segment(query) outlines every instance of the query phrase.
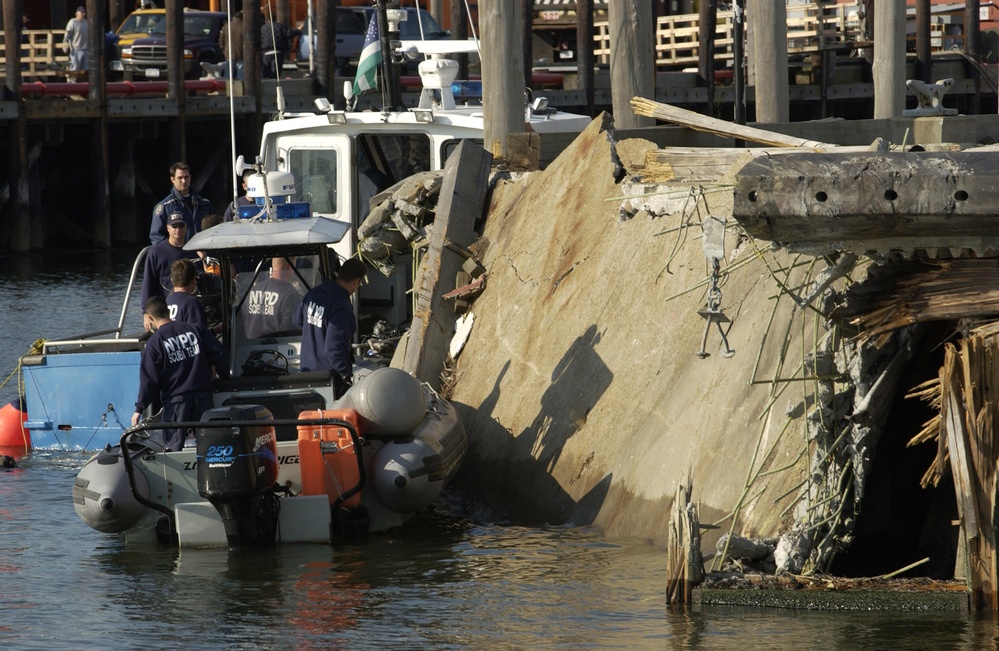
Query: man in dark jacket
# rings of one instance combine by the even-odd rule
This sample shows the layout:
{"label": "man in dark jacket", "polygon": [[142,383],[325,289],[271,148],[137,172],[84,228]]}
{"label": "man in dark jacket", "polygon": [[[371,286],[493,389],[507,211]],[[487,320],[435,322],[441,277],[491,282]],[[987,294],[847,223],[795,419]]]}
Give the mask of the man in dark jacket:
{"label": "man in dark jacket", "polygon": [[[152,319],[153,332],[143,351],[140,366],[140,386],[131,425],[136,425],[147,406],[163,405],[163,423],[199,421],[204,412],[213,407],[212,379],[216,372],[223,377],[228,377],[225,352],[218,340],[203,328],[194,324],[171,321],[165,299],[153,296],[146,304],[144,310]],[[164,447],[168,450],[179,450],[183,448],[185,438],[193,432],[167,428],[164,434]]]}
{"label": "man in dark jacket", "polygon": [[356,322],[350,297],[360,286],[366,274],[366,267],[360,259],[352,258],[342,264],[334,281],[328,279],[308,292],[295,316],[295,324],[302,327],[302,339],[300,357],[300,371],[332,370],[335,393],[337,399],[352,385],[353,357],[351,344],[356,328]]}
{"label": "man in dark jacket", "polygon": [[[231,27],[228,23],[220,29],[219,44],[230,66],[233,66],[233,78],[242,80],[243,76],[243,17],[242,10],[238,10],[232,15]],[[229,38],[230,30],[232,38],[230,43]]]}
{"label": "man in dark jacket", "polygon": [[[191,253],[183,250],[189,229],[184,215],[178,212],[174,212],[166,219],[169,238],[152,246],[147,253],[144,264],[143,279],[141,289],[141,301],[143,306],[153,296],[165,297],[174,287],[171,274],[173,263],[179,260],[192,257]],[[148,331],[150,325],[150,319],[148,313],[144,317],[144,325]]]}
{"label": "man in dark jacket", "polygon": [[261,51],[263,59],[262,77],[267,78],[279,78],[282,69],[285,54],[289,49],[289,33],[286,27],[276,20],[263,22],[261,30]]}
{"label": "man in dark jacket", "polygon": [[197,288],[197,278],[196,267],[190,259],[185,258],[175,261],[171,266],[171,279],[174,291],[166,296],[170,320],[191,323],[209,329],[206,312],[200,301],[194,296]]}
{"label": "man in dark jacket", "polygon": [[166,239],[167,235],[166,224],[167,217],[173,213],[179,213],[183,215],[187,224],[187,232],[185,241],[195,234],[200,228],[202,219],[207,215],[213,212],[210,202],[191,190],[192,176],[189,166],[182,162],[177,162],[170,167],[170,177],[173,187],[169,195],[157,204],[153,211],[150,230],[150,243],[156,244]]}

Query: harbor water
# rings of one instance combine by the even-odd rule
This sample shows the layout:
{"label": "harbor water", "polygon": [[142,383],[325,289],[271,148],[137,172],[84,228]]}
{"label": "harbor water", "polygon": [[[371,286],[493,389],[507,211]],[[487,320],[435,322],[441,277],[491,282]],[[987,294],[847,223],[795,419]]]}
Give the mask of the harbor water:
{"label": "harbor water", "polygon": [[[0,470],[0,643],[4,649],[369,649],[553,648],[558,649],[964,649],[997,648],[999,629],[991,617],[962,613],[810,612],[744,607],[695,607],[681,611],[665,607],[665,553],[641,540],[610,540],[593,529],[568,527],[532,528],[477,520],[462,508],[466,498],[455,490],[436,508],[397,530],[344,545],[290,545],[266,552],[231,553],[224,550],[182,550],[156,545],[126,546],[121,537],[92,531],[77,518],[70,497],[73,478],[87,457],[84,452],[35,451],[19,460],[19,468]],[[37,338],[58,339],[109,328],[116,321],[134,251],[0,257],[0,362],[6,375]],[[15,376],[0,389],[3,404],[17,397]]]}

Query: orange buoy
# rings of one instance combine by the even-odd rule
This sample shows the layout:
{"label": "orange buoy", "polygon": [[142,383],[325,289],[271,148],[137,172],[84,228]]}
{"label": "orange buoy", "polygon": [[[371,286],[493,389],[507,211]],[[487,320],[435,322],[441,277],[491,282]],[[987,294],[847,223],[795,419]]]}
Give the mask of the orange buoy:
{"label": "orange buoy", "polygon": [[30,433],[22,425],[27,419],[27,413],[21,410],[12,402],[0,408],[0,446],[5,454],[10,454],[9,450],[18,450],[22,452],[31,451]]}

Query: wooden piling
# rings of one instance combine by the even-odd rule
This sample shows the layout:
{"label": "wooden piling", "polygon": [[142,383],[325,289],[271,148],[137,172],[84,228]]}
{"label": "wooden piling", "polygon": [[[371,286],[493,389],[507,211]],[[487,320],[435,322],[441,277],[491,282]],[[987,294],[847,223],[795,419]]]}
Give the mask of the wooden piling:
{"label": "wooden piling", "polygon": [[[110,216],[110,192],[108,174],[109,159],[108,142],[109,131],[108,120],[108,100],[106,88],[106,50],[103,30],[91,28],[88,32],[89,41],[88,66],[89,91],[88,100],[99,107],[98,117],[91,120],[94,127],[91,131],[91,152],[93,173],[94,211],[94,222],[92,230],[93,246],[106,249],[111,244]],[[96,26],[105,24],[105,3],[101,0],[87,0],[88,24]]]}
{"label": "wooden piling", "polygon": [[[464,0],[450,0],[451,32],[452,38],[456,40],[466,40],[469,36],[468,15]],[[459,65],[457,79],[468,79],[469,75],[469,59],[467,54],[462,53],[454,56],[453,58]]]}
{"label": "wooden piling", "polygon": [[621,129],[655,126],[652,119],[636,115],[631,109],[630,102],[633,97],[655,97],[655,53],[653,45],[653,27],[648,19],[651,14],[651,0],[624,0],[609,3],[608,14],[610,37],[610,71],[613,114],[616,128]]}
{"label": "wooden piling", "polygon": [[26,113],[24,99],[20,92],[21,78],[20,48],[23,4],[21,0],[3,0],[3,14],[6,66],[6,97],[15,98],[18,104],[18,116],[10,132],[8,181],[12,203],[12,224],[8,247],[11,251],[22,252],[30,249],[32,242],[32,230],[30,226],[28,167],[28,134]]}
{"label": "wooden piling", "polygon": [[585,93],[587,114],[593,118],[595,114],[594,65],[594,31],[593,0],[577,0],[577,69],[580,89]]}
{"label": "wooden piling", "polygon": [[483,57],[481,62],[483,87],[484,125],[484,142],[487,149],[495,156],[505,156],[507,138],[509,134],[523,131],[525,122],[523,84],[523,72],[524,62],[521,52],[518,26],[523,19],[523,5],[518,2],[509,4],[504,0],[482,0],[479,5],[479,18],[483,52],[508,52],[511,57],[493,56]]}
{"label": "wooden piling", "polygon": [[916,0],[916,78],[927,83],[933,83],[933,60],[930,51],[930,0]]}
{"label": "wooden piling", "polygon": [[187,161],[185,93],[183,87],[184,75],[183,60],[184,38],[183,13],[183,0],[165,0],[166,15],[164,19],[166,23],[167,56],[168,98],[175,102],[177,116],[171,121],[170,128],[171,132],[172,158],[176,161]]}
{"label": "wooden piling", "polygon": [[715,70],[715,33],[717,22],[717,2],[713,0],[701,0],[699,6],[699,35],[698,70],[699,84],[706,88],[706,115],[714,116],[715,94],[714,74]]}
{"label": "wooden piling", "polygon": [[700,523],[696,505],[691,502],[692,482],[688,475],[685,485],[679,485],[670,512],[667,552],[667,604],[678,605],[691,603],[693,587],[703,581],[703,563],[700,548]]}
{"label": "wooden piling", "polygon": [[315,15],[315,35],[316,41],[312,53],[314,66],[313,73],[319,89],[319,94],[336,106],[335,71],[335,22],[332,18],[332,12],[331,3],[321,2],[316,6]]}
{"label": "wooden piling", "polygon": [[533,73],[533,41],[534,37],[533,28],[533,18],[534,0],[521,0],[522,8],[521,34],[523,61],[523,84],[525,88],[530,88],[532,83]]}
{"label": "wooden piling", "polygon": [[874,118],[880,119],[900,117],[905,106],[906,89],[905,84],[905,37],[906,5],[905,0],[886,0],[882,3],[878,3],[874,18],[874,61],[872,67],[875,93]]}
{"label": "wooden piling", "polygon": [[941,376],[942,394],[941,427],[945,434],[964,538],[958,543],[966,545],[969,570],[968,580],[974,609],[999,612],[999,581],[996,550],[997,532],[996,508],[997,500],[996,452],[999,447],[998,432],[995,426],[997,415],[996,388],[999,384],[998,346],[995,338],[972,335],[960,342],[960,349],[947,343]]}
{"label": "wooden piling", "polygon": [[747,6],[752,25],[751,36],[753,43],[751,50],[752,59],[751,63],[754,69],[756,121],[760,123],[786,123],[790,121],[787,39],[787,9],[784,0],[760,0]]}

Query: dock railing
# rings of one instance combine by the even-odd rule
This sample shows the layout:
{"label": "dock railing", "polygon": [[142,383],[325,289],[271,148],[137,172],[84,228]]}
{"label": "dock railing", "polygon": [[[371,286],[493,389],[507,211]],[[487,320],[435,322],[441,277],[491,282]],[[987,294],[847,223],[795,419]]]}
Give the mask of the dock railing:
{"label": "dock railing", "polygon": [[[864,39],[856,6],[824,2],[788,6],[787,31],[788,53],[792,55],[806,55],[834,49],[848,50],[871,47]],[[697,66],[699,61],[699,14],[658,16],[655,36],[656,68],[674,70]],[[963,44],[963,26],[950,21],[946,17],[934,15],[931,25],[931,50],[936,51],[950,50],[955,44]],[[715,35],[715,60],[730,66],[733,59],[733,11],[719,11],[716,17],[717,23]],[[598,63],[607,65],[610,61],[610,38],[608,21],[594,23],[595,34],[594,55]]]}
{"label": "dock railing", "polygon": [[[22,69],[22,75],[25,79],[64,76],[69,66],[69,55],[60,48],[64,38],[64,30],[24,30],[20,53]],[[0,31],[0,66],[6,67],[5,51],[3,47],[4,41],[4,35]]]}

